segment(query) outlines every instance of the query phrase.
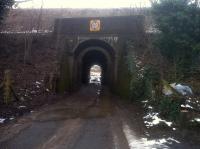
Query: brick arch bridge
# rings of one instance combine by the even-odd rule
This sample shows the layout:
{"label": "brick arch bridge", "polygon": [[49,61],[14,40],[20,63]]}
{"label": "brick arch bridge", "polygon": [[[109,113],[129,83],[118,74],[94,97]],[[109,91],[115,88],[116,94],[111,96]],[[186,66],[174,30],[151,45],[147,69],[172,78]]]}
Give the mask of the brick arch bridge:
{"label": "brick arch bridge", "polygon": [[126,62],[122,59],[126,56],[126,43],[130,40],[137,44],[135,45],[140,45],[144,34],[144,16],[120,16],[118,17],[108,17],[86,18],[60,18],[55,21],[54,31],[54,35],[56,42],[56,47],[59,51],[60,71],[60,80],[58,86],[59,90],[63,92],[66,91],[73,91],[79,88],[83,84],[87,82],[90,68],[93,64],[98,64],[102,69],[103,84],[107,85],[111,89],[116,92],[125,88],[127,88],[125,84],[129,82],[127,74],[122,71],[126,71],[126,65],[121,64]]}

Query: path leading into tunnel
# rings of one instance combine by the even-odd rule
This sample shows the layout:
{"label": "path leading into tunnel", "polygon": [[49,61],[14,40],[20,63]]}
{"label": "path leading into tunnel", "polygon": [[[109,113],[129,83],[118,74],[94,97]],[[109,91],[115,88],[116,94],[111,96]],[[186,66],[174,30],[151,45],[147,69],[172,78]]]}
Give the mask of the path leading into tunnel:
{"label": "path leading into tunnel", "polygon": [[0,149],[137,149],[168,148],[191,148],[191,146],[187,146],[187,144],[183,144],[171,143],[167,145],[168,142],[162,141],[162,136],[161,136],[155,140],[148,140],[147,136],[149,136],[147,129],[144,125],[142,117],[143,113],[143,109],[140,105],[134,104],[124,104],[122,103],[106,89],[100,90],[100,87],[91,85],[91,86],[84,87],[77,93],[53,105],[46,105],[38,111],[32,113],[19,119],[15,124],[11,124],[1,130],[0,139]]}

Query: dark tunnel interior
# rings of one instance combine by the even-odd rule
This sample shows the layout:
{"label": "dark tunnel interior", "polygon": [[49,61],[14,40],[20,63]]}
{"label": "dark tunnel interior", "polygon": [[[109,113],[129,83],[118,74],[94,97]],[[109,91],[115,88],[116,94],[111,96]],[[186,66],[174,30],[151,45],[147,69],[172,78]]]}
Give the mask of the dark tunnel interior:
{"label": "dark tunnel interior", "polygon": [[106,76],[105,75],[107,70],[108,64],[106,57],[101,51],[98,51],[94,49],[95,50],[88,51],[83,57],[82,61],[82,65],[81,69],[82,67],[81,73],[82,71],[81,79],[83,84],[85,84],[89,83],[90,75],[90,69],[93,65],[97,65],[101,67],[102,71],[101,76],[101,84],[106,84],[106,79],[105,81]]}
{"label": "dark tunnel interior", "polygon": [[90,39],[79,44],[75,51],[75,59],[79,59],[80,62],[78,64],[77,62],[78,68],[77,74],[78,78],[78,83],[87,84],[90,82],[90,69],[93,65],[97,65],[101,67],[101,84],[104,85],[109,85],[111,81],[109,80],[112,75],[113,71],[113,65],[115,54],[114,49],[106,42],[102,40],[94,39]]}

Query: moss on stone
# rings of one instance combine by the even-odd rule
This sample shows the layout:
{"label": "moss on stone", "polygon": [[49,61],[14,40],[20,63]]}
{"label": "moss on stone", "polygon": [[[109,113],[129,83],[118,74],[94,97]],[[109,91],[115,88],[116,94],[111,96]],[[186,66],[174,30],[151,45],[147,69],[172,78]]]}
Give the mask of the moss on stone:
{"label": "moss on stone", "polygon": [[67,91],[70,91],[71,85],[70,74],[69,67],[69,63],[67,57],[65,59],[64,57],[61,63],[60,72],[60,76],[58,84],[58,91],[59,93],[63,93]]}
{"label": "moss on stone", "polygon": [[130,89],[131,75],[128,70],[128,65],[127,65],[125,60],[124,62],[124,55],[121,54],[121,55],[118,61],[118,75],[117,84],[115,86],[115,93],[121,97],[127,99],[129,99],[130,95]]}

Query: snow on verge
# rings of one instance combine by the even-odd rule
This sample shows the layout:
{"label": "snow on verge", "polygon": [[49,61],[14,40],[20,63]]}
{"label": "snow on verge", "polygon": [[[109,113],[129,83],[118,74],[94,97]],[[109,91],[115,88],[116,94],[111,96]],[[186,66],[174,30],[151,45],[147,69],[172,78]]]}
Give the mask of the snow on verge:
{"label": "snow on verge", "polygon": [[158,117],[159,114],[157,113],[148,113],[148,115],[144,116],[145,121],[144,122],[147,127],[147,128],[157,125],[162,122],[164,123],[169,127],[171,127],[172,123],[173,122],[169,122]]}
{"label": "snow on verge", "polygon": [[0,124],[5,123],[3,122],[7,119],[1,118],[0,118]]}

